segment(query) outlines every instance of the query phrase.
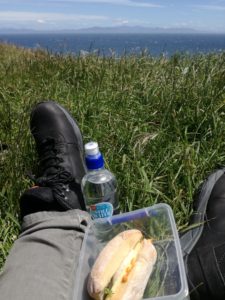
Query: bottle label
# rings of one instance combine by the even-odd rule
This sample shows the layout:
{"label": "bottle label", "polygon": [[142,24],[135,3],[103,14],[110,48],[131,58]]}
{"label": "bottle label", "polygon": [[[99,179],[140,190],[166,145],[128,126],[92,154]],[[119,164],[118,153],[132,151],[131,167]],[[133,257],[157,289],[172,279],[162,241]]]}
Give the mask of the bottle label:
{"label": "bottle label", "polygon": [[111,217],[113,214],[113,205],[111,203],[107,202],[102,202],[92,205],[91,204],[89,208],[90,210],[90,214],[92,218],[93,219],[102,218]]}

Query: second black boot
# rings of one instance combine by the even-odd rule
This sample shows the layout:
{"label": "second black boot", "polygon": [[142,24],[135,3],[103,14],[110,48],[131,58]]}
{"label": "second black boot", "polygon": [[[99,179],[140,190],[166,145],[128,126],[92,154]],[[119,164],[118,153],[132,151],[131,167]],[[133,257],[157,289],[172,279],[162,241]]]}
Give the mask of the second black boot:
{"label": "second black boot", "polygon": [[180,239],[183,252],[189,286],[191,300],[225,300],[225,173],[224,175],[225,169],[223,168],[212,173],[205,181],[199,190],[193,204],[194,213],[190,221],[191,229],[183,235]]}

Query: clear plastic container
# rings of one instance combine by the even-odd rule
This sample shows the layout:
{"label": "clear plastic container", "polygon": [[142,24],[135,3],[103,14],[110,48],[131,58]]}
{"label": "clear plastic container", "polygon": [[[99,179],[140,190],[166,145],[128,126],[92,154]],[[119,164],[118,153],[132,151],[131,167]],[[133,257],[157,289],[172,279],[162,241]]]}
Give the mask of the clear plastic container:
{"label": "clear plastic container", "polygon": [[85,235],[80,255],[76,278],[73,300],[91,300],[87,293],[87,281],[88,275],[99,253],[106,243],[119,233],[125,230],[134,228],[141,230],[144,236],[148,238],[152,238],[157,251],[157,261],[155,265],[146,287],[143,299],[172,300],[185,300],[189,299],[188,292],[188,288],[180,245],[179,239],[171,207],[166,204],[156,204],[154,206],[102,219],[97,219],[92,221]]}

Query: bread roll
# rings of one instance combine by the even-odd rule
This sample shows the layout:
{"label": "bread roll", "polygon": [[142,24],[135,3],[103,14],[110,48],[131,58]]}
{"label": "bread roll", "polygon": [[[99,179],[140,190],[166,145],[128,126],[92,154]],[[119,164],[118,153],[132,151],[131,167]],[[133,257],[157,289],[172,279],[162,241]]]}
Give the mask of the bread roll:
{"label": "bread roll", "polygon": [[157,258],[157,253],[155,248],[151,240],[144,239],[141,244],[141,248],[138,253],[136,261],[134,263],[133,267],[128,266],[127,274],[123,276],[122,280],[114,282],[111,288],[111,293],[107,296],[105,300],[138,300],[142,299],[144,292],[146,286],[150,275],[151,275],[153,268]]}
{"label": "bread roll", "polygon": [[119,234],[110,241],[107,244],[100,253],[91,271],[88,281],[87,289],[89,294],[93,299],[100,300],[104,300],[104,295],[105,289],[109,284],[113,276],[116,272],[120,266],[122,262],[129,253],[143,238],[142,233],[138,230],[133,229],[129,230],[123,232]]}

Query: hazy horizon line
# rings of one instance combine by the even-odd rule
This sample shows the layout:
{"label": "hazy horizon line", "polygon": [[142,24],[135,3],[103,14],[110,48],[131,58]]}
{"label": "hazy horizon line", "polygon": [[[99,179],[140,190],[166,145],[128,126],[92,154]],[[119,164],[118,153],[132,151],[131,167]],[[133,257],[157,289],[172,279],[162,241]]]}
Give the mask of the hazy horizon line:
{"label": "hazy horizon line", "polygon": [[27,29],[29,28],[0,27],[0,33],[4,33],[4,31],[7,33],[14,32],[14,33],[18,32],[22,33],[22,32],[26,33],[30,32],[31,33],[69,33],[73,32],[82,33],[103,33],[104,30],[106,34],[107,33],[113,33],[114,30],[116,34],[117,33],[131,33],[136,30],[135,34],[142,33],[158,33],[162,32],[167,33],[179,33],[205,33],[220,34],[224,34],[225,31],[215,30],[211,30],[203,29],[188,27],[159,27],[161,26],[150,27],[139,25],[132,25],[134,26],[126,25],[118,26],[93,26],[78,28],[73,28],[51,29],[37,29],[33,28]]}

